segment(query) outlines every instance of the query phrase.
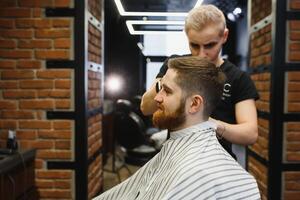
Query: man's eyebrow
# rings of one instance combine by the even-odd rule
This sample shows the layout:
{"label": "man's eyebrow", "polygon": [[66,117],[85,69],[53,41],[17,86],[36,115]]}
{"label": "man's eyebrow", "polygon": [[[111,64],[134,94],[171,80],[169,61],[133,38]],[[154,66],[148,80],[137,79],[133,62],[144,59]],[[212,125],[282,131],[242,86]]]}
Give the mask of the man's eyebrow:
{"label": "man's eyebrow", "polygon": [[217,41],[212,40],[214,41],[210,41],[208,42],[203,44],[203,45],[214,44],[219,42]]}
{"label": "man's eyebrow", "polygon": [[162,87],[166,90],[171,91],[173,91],[171,88],[166,85],[167,84],[162,83]]}

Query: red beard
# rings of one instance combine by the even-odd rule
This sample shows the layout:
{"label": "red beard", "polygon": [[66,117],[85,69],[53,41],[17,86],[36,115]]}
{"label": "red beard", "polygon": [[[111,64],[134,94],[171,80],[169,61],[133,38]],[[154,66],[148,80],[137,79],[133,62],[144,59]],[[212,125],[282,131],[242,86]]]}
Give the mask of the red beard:
{"label": "red beard", "polygon": [[185,109],[185,102],[181,101],[180,105],[179,106],[175,112],[170,113],[166,113],[163,105],[159,105],[160,110],[159,108],[153,115],[153,125],[161,129],[166,129],[171,130],[169,131],[175,130],[179,127],[184,123],[186,118],[184,113]]}

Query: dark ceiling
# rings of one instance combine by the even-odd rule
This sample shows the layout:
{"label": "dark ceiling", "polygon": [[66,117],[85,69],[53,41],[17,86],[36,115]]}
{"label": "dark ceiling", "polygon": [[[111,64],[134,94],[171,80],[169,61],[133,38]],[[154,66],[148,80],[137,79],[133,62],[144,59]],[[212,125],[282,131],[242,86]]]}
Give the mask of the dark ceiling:
{"label": "dark ceiling", "polygon": [[[125,11],[130,12],[167,12],[165,11],[172,12],[187,12],[192,8],[193,8],[197,1],[198,0],[121,0],[121,2],[123,6]],[[220,8],[225,14],[226,14],[233,11],[235,7],[239,5],[244,4],[248,1],[246,0],[204,0],[202,4],[213,4]]]}
{"label": "dark ceiling", "polygon": [[195,4],[197,0],[121,0],[125,10],[129,12],[163,12],[167,11],[172,12],[185,12],[191,9]]}

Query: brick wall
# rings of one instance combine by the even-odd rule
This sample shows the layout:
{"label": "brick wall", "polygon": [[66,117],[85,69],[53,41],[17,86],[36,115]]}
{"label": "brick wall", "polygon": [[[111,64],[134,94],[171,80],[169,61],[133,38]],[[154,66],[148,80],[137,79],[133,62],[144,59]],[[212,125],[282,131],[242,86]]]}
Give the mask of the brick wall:
{"label": "brick wall", "polygon": [[[300,105],[300,75],[299,71],[300,51],[300,21],[295,17],[300,10],[300,0],[274,1],[251,0],[251,13],[250,56],[250,67],[253,72],[251,77],[254,81],[261,98],[256,103],[259,114],[258,124],[259,134],[258,141],[253,145],[249,146],[248,165],[248,169],[256,177],[263,199],[275,198],[274,193],[282,195],[275,197],[287,200],[294,199],[299,199],[300,191],[299,171],[294,171],[300,163],[300,125],[299,121]],[[285,38],[280,36],[285,34]],[[272,58],[271,55],[277,55]]]}
{"label": "brick wall", "polygon": [[99,21],[102,21],[102,14],[101,10],[103,6],[103,2],[100,0],[101,1],[93,0],[88,0],[88,9],[91,14]]}
{"label": "brick wall", "polygon": [[250,156],[248,156],[248,171],[254,176],[256,180],[260,191],[261,197],[262,200],[267,200],[268,198],[267,199],[268,180],[268,176],[267,178],[268,171],[267,167],[263,165],[254,158]]}
{"label": "brick wall", "polygon": [[[269,113],[270,112],[271,84],[271,73],[268,71],[272,62],[272,23],[266,21],[266,24],[258,25],[263,20],[267,18],[272,12],[272,0],[263,1],[265,0],[251,0],[250,17],[250,25],[255,28],[251,28],[249,47],[250,47],[249,62],[249,67],[252,72],[251,77],[256,87],[260,97],[256,102],[257,111]],[[258,115],[258,139],[255,144],[248,146],[249,150],[267,161],[269,160],[269,147],[270,129],[268,120]],[[247,163],[248,171],[256,178],[260,191],[262,199],[268,199],[268,168],[255,157],[249,154]]]}
{"label": "brick wall", "polygon": [[290,200],[298,200],[300,195],[300,172],[294,171],[290,171],[292,172],[285,172],[283,173],[284,185],[283,187],[284,189],[283,199]]}
{"label": "brick wall", "polygon": [[288,24],[288,30],[289,34],[288,39],[288,48],[289,46],[288,56],[287,60],[293,62],[299,62],[300,60],[300,24],[300,20],[290,20]]}
{"label": "brick wall", "polygon": [[102,149],[102,114],[100,114],[98,110],[102,108],[103,102],[103,92],[101,88],[103,79],[103,75],[102,40],[102,31],[101,27],[99,23],[102,19],[101,11],[102,7],[102,1],[92,0],[88,0],[88,9],[93,17],[89,22],[88,27],[88,60],[90,64],[88,72],[88,109],[90,113],[98,113],[96,114],[92,114],[88,119],[88,156],[89,160],[93,160],[88,167],[88,198],[90,199],[96,195],[101,191],[102,187],[102,155],[96,153]]}
{"label": "brick wall", "polygon": [[69,170],[49,170],[46,165],[47,161],[70,160],[74,160],[73,150],[74,120],[48,120],[46,117],[46,111],[69,111],[74,110],[73,97],[74,90],[72,84],[73,74],[73,70],[69,69],[46,69],[45,65],[45,61],[51,59],[72,59],[72,53],[73,49],[71,39],[73,24],[71,18],[44,18],[45,7],[71,7],[71,1],[55,1],[43,0],[39,1],[29,0],[2,0],[0,4],[0,72],[1,76],[0,85],[0,110],[1,147],[5,147],[6,136],[9,129],[15,130],[19,142],[20,148],[37,148],[36,165],[36,185],[41,199],[53,198],[58,199],[72,199],[73,172]]}
{"label": "brick wall", "polygon": [[272,10],[272,1],[270,0],[252,0],[251,3],[251,25],[255,24],[256,23],[261,20],[267,16],[271,14]]}
{"label": "brick wall", "polygon": [[[258,110],[262,111],[269,112],[270,104],[270,73],[259,73],[255,74],[252,74],[251,77],[255,84],[255,85],[260,97],[260,99],[256,101],[256,106]],[[268,160],[269,131],[269,121],[262,118],[258,118],[258,138],[257,142],[253,145],[249,146],[250,149],[260,155],[264,158]]]}
{"label": "brick wall", "polygon": [[289,122],[285,124],[285,132],[284,130],[285,136],[284,155],[283,160],[284,158],[284,162],[300,162],[300,122]]}
{"label": "brick wall", "polygon": [[[0,0],[0,129],[0,147],[5,148],[8,130],[15,130],[21,148],[37,148],[37,153],[35,165],[36,171],[36,185],[41,199],[75,199],[75,180],[74,170],[56,170],[47,168],[47,162],[52,161],[74,161],[75,120],[60,119],[47,119],[47,111],[71,112],[75,110],[74,99],[74,81],[74,69],[47,69],[46,60],[74,60],[74,22],[74,17],[45,17],[46,8],[72,8],[75,3],[71,0]],[[101,148],[101,125],[102,117],[100,113],[87,119],[88,127],[88,158],[92,159],[94,153]],[[101,79],[102,73],[91,71],[88,75],[88,108],[92,110],[101,107]],[[97,155],[88,170],[89,186],[89,199],[101,190],[102,163],[101,155]],[[101,64],[101,54],[102,48],[101,33],[89,25],[89,60]],[[89,1],[89,8],[100,21],[102,5],[100,1]]]}
{"label": "brick wall", "polygon": [[288,2],[290,3],[288,5],[290,6],[288,8],[291,10],[300,10],[300,1],[298,0],[289,0]]}
{"label": "brick wall", "polygon": [[[286,122],[284,128],[283,163],[300,163],[300,122]],[[286,79],[285,86],[286,90],[285,101],[285,113],[299,113],[300,109],[300,73],[299,71],[294,71],[286,72]],[[291,20],[287,22],[287,41],[286,58],[287,62],[294,63],[300,63],[300,20]],[[283,172],[283,181],[282,185],[283,189],[283,198],[289,200],[299,199],[300,191],[300,171],[290,171],[288,172]],[[295,11],[300,11],[300,0],[289,0],[289,9]]]}
{"label": "brick wall", "polygon": [[88,27],[89,31],[89,44],[88,48],[89,54],[88,53],[89,60],[99,64],[102,64],[101,57],[101,32],[92,25],[90,23]]}
{"label": "brick wall", "polygon": [[269,123],[267,120],[260,118],[258,120],[258,139],[256,143],[252,145],[249,146],[250,149],[267,160],[268,160],[268,156],[269,150],[268,151],[269,139]]}
{"label": "brick wall", "polygon": [[255,68],[262,65],[269,65],[271,62],[271,51],[272,47],[271,40],[271,23],[263,28],[251,34],[250,47],[251,51],[250,58],[250,66],[254,68]]}
{"label": "brick wall", "polygon": [[251,75],[252,80],[253,80],[260,97],[256,102],[256,106],[258,110],[262,111],[269,112],[270,108],[270,73],[261,73],[259,74],[255,74]]}
{"label": "brick wall", "polygon": [[[285,99],[286,105],[285,112],[299,112],[300,110],[300,72],[287,72],[286,75],[286,80],[287,96],[286,94]],[[300,60],[300,57],[299,58]]]}

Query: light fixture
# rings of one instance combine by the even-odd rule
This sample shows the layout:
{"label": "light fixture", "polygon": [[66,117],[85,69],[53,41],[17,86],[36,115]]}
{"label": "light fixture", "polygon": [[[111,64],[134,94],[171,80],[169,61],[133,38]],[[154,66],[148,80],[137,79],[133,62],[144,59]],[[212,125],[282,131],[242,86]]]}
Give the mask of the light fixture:
{"label": "light fixture", "polygon": [[243,12],[242,11],[240,7],[236,7],[233,12],[234,15],[239,15]]}
{"label": "light fixture", "polygon": [[231,21],[233,22],[236,21],[236,17],[235,16],[232,12],[228,13],[227,14],[227,18]]}
{"label": "light fixture", "polygon": [[144,47],[142,43],[140,42],[138,42],[137,45],[141,51],[143,51]]}
{"label": "light fixture", "polygon": [[112,75],[107,78],[107,83],[106,88],[109,93],[113,93],[114,94],[120,92],[121,88],[122,90],[123,81],[121,77],[117,75]]}
{"label": "light fixture", "polygon": [[242,9],[240,7],[236,7],[232,12],[227,13],[227,17],[230,21],[235,22],[237,19],[241,17],[243,13],[242,14]]}
{"label": "light fixture", "polygon": [[[183,32],[184,21],[159,21],[151,20],[147,21],[133,20],[127,20],[126,23],[128,29],[130,33],[130,34],[135,35],[154,34],[182,34]],[[133,27],[133,25],[155,25],[178,26],[176,27],[178,30],[139,30],[135,30]]]}
{"label": "light fixture", "polygon": [[[121,0],[114,0],[114,1],[121,16],[170,16],[179,17],[183,17],[187,16],[188,13],[186,12],[167,12],[169,11],[163,12],[131,12],[125,11],[123,5],[122,6]],[[194,7],[199,6],[201,3],[202,5],[203,0],[198,0],[195,5]]]}

